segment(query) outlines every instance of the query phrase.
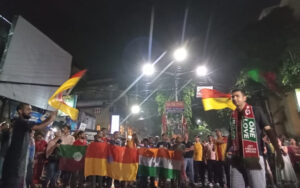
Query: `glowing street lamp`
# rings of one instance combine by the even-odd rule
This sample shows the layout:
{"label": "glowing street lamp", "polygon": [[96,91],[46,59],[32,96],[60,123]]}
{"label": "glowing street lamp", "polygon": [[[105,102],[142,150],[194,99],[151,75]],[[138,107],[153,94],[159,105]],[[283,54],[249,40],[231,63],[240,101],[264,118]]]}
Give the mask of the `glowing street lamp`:
{"label": "glowing street lamp", "polygon": [[200,66],[196,68],[196,72],[197,76],[201,77],[206,76],[208,71],[206,67],[207,66]]}
{"label": "glowing street lamp", "polygon": [[149,76],[153,75],[153,74],[155,71],[154,67],[151,63],[147,63],[143,66],[142,70],[143,74],[147,76]]}
{"label": "glowing street lamp", "polygon": [[173,55],[175,60],[178,62],[180,62],[184,61],[187,57],[188,54],[186,49],[184,47],[180,47],[182,48],[179,48],[175,50]]}
{"label": "glowing street lamp", "polygon": [[131,108],[131,112],[134,114],[138,114],[140,111],[140,106],[138,105],[133,105]]}

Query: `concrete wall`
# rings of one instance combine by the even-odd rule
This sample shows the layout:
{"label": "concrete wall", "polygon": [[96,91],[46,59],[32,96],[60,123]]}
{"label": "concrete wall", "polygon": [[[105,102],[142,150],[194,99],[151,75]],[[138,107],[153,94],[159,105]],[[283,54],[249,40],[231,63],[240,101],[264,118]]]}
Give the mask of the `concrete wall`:
{"label": "concrete wall", "polygon": [[271,114],[273,119],[273,124],[278,134],[284,134],[290,137],[300,137],[300,114],[297,110],[297,103],[294,91],[286,94],[284,97],[280,98],[277,96],[270,96],[268,100],[269,105]]}

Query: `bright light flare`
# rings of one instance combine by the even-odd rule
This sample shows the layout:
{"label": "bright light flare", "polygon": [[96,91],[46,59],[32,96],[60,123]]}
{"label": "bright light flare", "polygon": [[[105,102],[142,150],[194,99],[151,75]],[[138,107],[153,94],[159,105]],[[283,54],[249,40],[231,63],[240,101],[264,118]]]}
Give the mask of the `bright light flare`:
{"label": "bright light flare", "polygon": [[197,76],[201,77],[206,76],[208,71],[206,67],[207,66],[200,66],[196,68],[196,72]]}
{"label": "bright light flare", "polygon": [[134,114],[138,114],[140,111],[141,110],[139,105],[133,105],[131,108],[131,112]]}
{"label": "bright light flare", "polygon": [[181,62],[184,61],[187,57],[188,54],[186,49],[184,47],[180,47],[182,48],[179,48],[175,50],[173,56],[174,54],[174,58],[177,62]]}
{"label": "bright light flare", "polygon": [[147,76],[149,76],[153,75],[155,71],[154,67],[151,63],[147,63],[143,66],[142,70],[143,74]]}

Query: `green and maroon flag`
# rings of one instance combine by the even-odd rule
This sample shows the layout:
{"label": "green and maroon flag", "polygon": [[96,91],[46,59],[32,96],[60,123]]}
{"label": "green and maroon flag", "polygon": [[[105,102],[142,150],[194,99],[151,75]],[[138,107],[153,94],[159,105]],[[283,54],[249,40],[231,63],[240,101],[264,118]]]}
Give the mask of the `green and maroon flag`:
{"label": "green and maroon flag", "polygon": [[259,83],[263,85],[269,89],[273,91],[277,91],[278,89],[276,81],[276,74],[273,72],[264,72],[257,69],[253,69],[247,72],[247,73],[249,77],[250,78],[254,81]]}
{"label": "green and maroon flag", "polygon": [[72,171],[83,170],[84,168],[84,163],[86,150],[87,146],[83,146],[65,145],[61,145],[59,148],[60,159],[59,164],[59,169],[65,171],[74,172]]}

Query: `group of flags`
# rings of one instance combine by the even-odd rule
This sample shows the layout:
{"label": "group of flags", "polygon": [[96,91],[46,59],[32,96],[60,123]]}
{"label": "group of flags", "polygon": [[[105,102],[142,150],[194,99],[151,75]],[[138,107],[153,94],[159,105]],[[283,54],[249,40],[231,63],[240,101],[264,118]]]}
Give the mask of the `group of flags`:
{"label": "group of flags", "polygon": [[178,151],[174,151],[163,148],[135,148],[123,147],[109,144],[107,143],[93,142],[88,146],[61,145],[59,148],[61,158],[60,159],[59,166],[60,170],[73,172],[79,170],[84,170],[84,176],[107,176],[119,181],[132,181],[136,180],[137,175],[140,176],[162,177],[170,179],[173,179],[179,176],[183,163],[182,153]]}

